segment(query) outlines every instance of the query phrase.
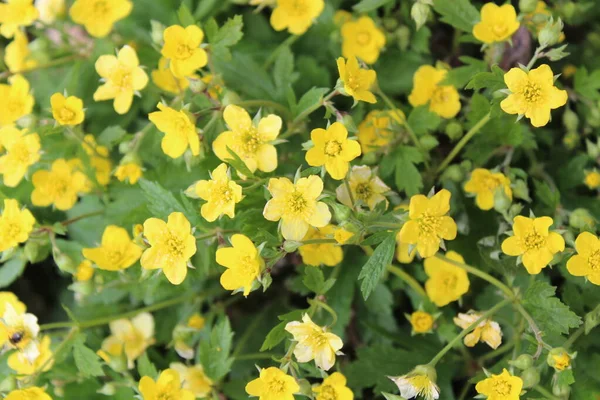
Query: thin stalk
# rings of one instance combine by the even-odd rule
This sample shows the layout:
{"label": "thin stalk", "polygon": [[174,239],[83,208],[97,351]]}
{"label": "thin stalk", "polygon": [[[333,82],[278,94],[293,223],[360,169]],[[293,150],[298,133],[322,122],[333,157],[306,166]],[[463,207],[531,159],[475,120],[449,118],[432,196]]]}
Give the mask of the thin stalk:
{"label": "thin stalk", "polygon": [[322,100],[311,107],[307,109],[301,113],[289,124],[287,129],[284,133],[279,136],[280,139],[285,139],[295,134],[295,130],[297,126],[300,122],[322,106],[326,104],[329,100],[339,93],[335,89],[322,99]]}
{"label": "thin stalk", "polygon": [[100,210],[96,211],[84,214],[81,215],[61,222],[61,225],[66,226],[87,218],[99,215],[102,215],[104,212],[104,210]]}
{"label": "thin stalk", "polygon": [[338,242],[334,239],[330,239],[325,238],[321,239],[312,239],[306,240],[299,242],[303,245],[312,244],[323,244],[332,243],[336,243]]}
{"label": "thin stalk", "polygon": [[535,321],[531,316],[519,302],[515,302],[513,305],[518,312],[524,317],[533,333],[537,342],[537,348],[536,352],[532,358],[536,359],[541,355],[543,348],[545,344],[542,337],[542,333]]}
{"label": "thin stalk", "polygon": [[344,182],[347,192],[348,190],[348,195],[351,203],[352,205],[352,209],[355,209],[355,200],[349,182],[347,174],[344,178]]}
{"label": "thin stalk", "polygon": [[271,359],[277,355],[270,353],[249,353],[247,354],[242,354],[234,357],[234,361],[256,360],[263,359]]}
{"label": "thin stalk", "polygon": [[78,59],[82,59],[86,58],[82,55],[76,54],[71,54],[71,55],[56,59],[48,62],[44,64],[41,64],[33,68],[15,73],[8,71],[6,71],[0,74],[0,80],[2,80],[17,73],[22,74],[26,74],[32,72],[51,68],[65,64]]}
{"label": "thin stalk", "polygon": [[562,347],[566,349],[567,349],[572,346],[575,341],[585,332],[585,325],[583,325],[577,329],[565,342]]}
{"label": "thin stalk", "polygon": [[563,400],[559,397],[555,396],[546,389],[543,387],[539,385],[537,385],[533,387],[533,389],[542,395],[547,399],[552,400]]}
{"label": "thin stalk", "polygon": [[425,299],[428,298],[427,294],[423,288],[418,281],[406,272],[398,267],[393,265],[388,265],[387,270],[391,273],[395,275],[402,280],[407,284],[418,294]]}
{"label": "thin stalk", "polygon": [[512,350],[515,346],[515,341],[513,340],[497,349],[487,353],[484,355],[478,358],[478,362],[481,363],[488,360],[495,358],[504,354]]}
{"label": "thin stalk", "polygon": [[328,312],[332,317],[332,322],[327,326],[331,327],[335,325],[338,319],[337,313],[327,304],[319,300],[315,299],[308,299],[309,304],[313,305],[317,308],[321,308]]}

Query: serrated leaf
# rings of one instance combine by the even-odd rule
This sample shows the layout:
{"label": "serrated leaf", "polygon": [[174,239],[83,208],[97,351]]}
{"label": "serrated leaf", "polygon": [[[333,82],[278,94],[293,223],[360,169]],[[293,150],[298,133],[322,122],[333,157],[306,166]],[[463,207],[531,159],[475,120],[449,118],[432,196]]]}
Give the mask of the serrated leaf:
{"label": "serrated leaf", "polygon": [[589,74],[585,67],[579,67],[574,77],[574,87],[576,92],[582,96],[587,98],[591,100],[596,100],[600,99],[600,69],[596,70]]}
{"label": "serrated leaf", "polygon": [[82,375],[87,377],[94,376],[103,376],[105,375],[102,369],[102,365],[99,356],[92,350],[85,345],[85,335],[79,334],[75,339],[73,343],[73,355],[76,367]]}
{"label": "serrated leaf", "polygon": [[292,52],[289,47],[285,47],[280,50],[276,60],[273,67],[273,76],[274,82],[276,87],[281,90],[291,84],[290,78],[294,71],[294,56]]}
{"label": "serrated leaf", "polygon": [[191,12],[188,7],[184,4],[181,4],[178,10],[177,11],[177,16],[182,26],[186,27],[190,25],[195,25],[195,20]]}
{"label": "serrated leaf", "polygon": [[307,266],[304,271],[303,284],[310,290],[315,293],[320,295],[324,294],[332,287],[335,282],[335,279],[331,279],[325,280],[324,275],[321,268],[317,267]]}
{"label": "serrated leaf", "polygon": [[297,105],[294,110],[294,118],[301,114],[310,114],[309,110],[314,110],[318,108],[321,104],[323,98],[325,94],[329,90],[326,88],[319,88],[313,87],[301,97]]}
{"label": "serrated leaf", "polygon": [[243,35],[243,20],[241,15],[236,15],[232,18],[229,18],[211,39],[211,46],[219,46],[230,47],[238,43],[242,39]]}
{"label": "serrated leaf", "polygon": [[466,89],[472,89],[476,90],[487,89],[494,91],[506,88],[506,85],[504,81],[504,72],[501,68],[494,64],[491,68],[491,72],[482,72],[475,75],[469,82],[466,87]]}
{"label": "serrated leaf", "polygon": [[561,302],[555,295],[556,288],[543,281],[535,280],[528,288],[525,293],[523,300],[523,305],[539,326],[542,331],[552,332],[562,334],[568,333],[569,329],[578,327],[582,323],[581,318],[571,311],[568,306]]}
{"label": "serrated leaf", "polygon": [[388,3],[392,2],[392,0],[362,0],[353,6],[353,10],[358,13],[367,13],[372,11]]}
{"label": "serrated leaf", "polygon": [[150,212],[156,217],[166,220],[172,212],[182,212],[194,227],[199,224],[199,218],[196,212],[190,214],[190,210],[183,206],[181,202],[176,199],[172,192],[166,189],[156,182],[153,182],[142,179],[139,183],[148,202],[147,207]]}
{"label": "serrated leaf", "polygon": [[120,142],[121,140],[127,133],[122,127],[118,126],[109,126],[101,132],[97,139],[98,144],[106,147],[111,148],[116,144]]}
{"label": "serrated leaf", "polygon": [[404,146],[399,146],[393,154],[396,163],[395,168],[395,181],[397,189],[400,191],[404,190],[409,196],[419,193],[423,186],[422,177],[416,165],[417,164],[423,162],[423,156],[419,150],[414,147]]}
{"label": "serrated leaf", "polygon": [[467,33],[471,33],[474,25],[479,21],[480,17],[479,11],[473,6],[469,0],[434,0],[434,10],[442,16],[441,20],[446,23],[454,27]]}
{"label": "serrated leaf", "polygon": [[441,118],[436,114],[429,110],[428,106],[420,106],[414,108],[410,113],[407,121],[409,125],[413,130],[417,136],[421,136],[431,132],[435,131],[441,122]]}
{"label": "serrated leaf", "polygon": [[203,365],[205,372],[212,380],[217,381],[224,377],[230,370],[234,360],[230,355],[231,347],[234,334],[231,329],[229,319],[225,316],[218,321],[212,328],[209,340],[201,341],[198,350],[198,357],[201,364]]}
{"label": "serrated leaf", "polygon": [[148,356],[147,352],[144,352],[141,357],[137,361],[137,369],[140,376],[148,376],[155,380],[158,375],[158,372],[154,364],[150,360]]}
{"label": "serrated leaf", "polygon": [[361,270],[358,279],[362,281],[361,288],[361,292],[365,300],[368,298],[373,290],[378,284],[385,269],[392,261],[395,249],[395,234],[390,234],[382,243],[378,245],[371,256]]}
{"label": "serrated leaf", "polygon": [[486,62],[475,58],[463,56],[459,58],[465,65],[449,70],[441,83],[447,85],[451,85],[461,89],[467,85],[474,75],[487,71],[488,66]]}

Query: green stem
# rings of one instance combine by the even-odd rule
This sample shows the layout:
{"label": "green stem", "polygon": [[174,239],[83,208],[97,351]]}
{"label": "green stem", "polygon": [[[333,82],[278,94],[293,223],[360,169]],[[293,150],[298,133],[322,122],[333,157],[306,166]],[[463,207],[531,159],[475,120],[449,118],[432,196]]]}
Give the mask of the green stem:
{"label": "green stem", "polygon": [[[16,72],[22,74],[26,74],[32,72],[51,68],[65,64],[76,60],[86,58],[82,55],[78,54],[71,54],[71,55],[56,59],[48,62],[44,64],[37,65],[36,67],[24,71]],[[9,71],[6,71],[0,74],[0,80],[7,78],[12,75],[17,74]]]}
{"label": "green stem", "polygon": [[488,113],[471,128],[467,133],[457,144],[443,161],[441,165],[437,168],[436,173],[438,174],[444,170],[454,159],[462,149],[480,130],[491,118],[491,113]]}
{"label": "green stem", "polygon": [[247,354],[242,354],[234,357],[235,361],[255,360],[264,359],[271,359],[277,355],[270,353],[249,353]]}
{"label": "green stem", "polygon": [[528,324],[530,328],[534,334],[537,344],[537,348],[533,358],[536,359],[541,355],[543,348],[545,344],[542,337],[542,333],[535,321],[531,316],[519,302],[515,302],[513,305],[516,310],[524,317]]}
{"label": "green stem", "polygon": [[347,174],[344,178],[344,182],[346,190],[348,191],[348,195],[350,200],[350,202],[352,205],[351,209],[355,209],[355,201],[354,196],[351,189],[348,178],[348,176]]}
{"label": "green stem", "polygon": [[396,230],[398,230],[402,228],[403,224],[399,223],[389,223],[381,222],[377,222],[367,227],[370,228],[376,227],[381,228],[386,228]]}
{"label": "green stem", "polygon": [[328,312],[332,317],[332,322],[327,326],[331,327],[335,325],[338,319],[337,313],[327,304],[319,300],[315,299],[308,299],[309,304],[316,306],[317,308],[321,308]]}
{"label": "green stem", "polygon": [[509,298],[504,300],[493,307],[481,315],[479,318],[466,328],[464,329],[454,338],[435,356],[434,355],[433,359],[427,364],[432,367],[435,367],[445,354],[449,351],[460,341],[468,334],[477,327],[480,323],[484,321],[494,314],[502,308],[512,302],[512,299]]}
{"label": "green stem", "polygon": [[276,47],[276,49],[270,53],[269,57],[266,60],[263,65],[263,70],[267,70],[270,66],[276,59],[279,54],[283,49],[283,48],[291,46],[292,44],[300,38],[300,35],[291,35],[289,37]]}
{"label": "green stem", "polygon": [[44,362],[40,367],[36,369],[33,375],[29,378],[32,383],[36,381],[38,376],[57,358],[60,353],[66,349],[66,347],[70,340],[78,334],[80,330],[78,327],[72,327],[68,334],[65,338],[60,344],[54,351],[49,359]]}
{"label": "green stem", "polygon": [[499,348],[490,352],[489,352],[482,356],[478,358],[478,362],[481,363],[488,360],[495,358],[504,354],[512,350],[515,346],[515,342],[514,340],[510,342],[505,344]]}
{"label": "green stem", "polygon": [[539,385],[537,385],[532,388],[532,389],[536,391],[542,395],[547,399],[552,400],[562,400],[562,399],[556,396],[555,396],[546,389],[543,387]]}
{"label": "green stem", "polygon": [[585,331],[585,324],[584,324],[575,331],[565,342],[562,347],[566,349],[569,349],[573,344]]}
{"label": "green stem", "polygon": [[396,266],[392,265],[388,265],[387,270],[391,273],[395,275],[402,280],[407,284],[418,294],[425,299],[428,298],[427,294],[423,288],[417,280],[403,270]]}
{"label": "green stem", "polygon": [[99,215],[102,215],[104,212],[104,210],[100,210],[96,211],[84,214],[81,215],[61,222],[61,225],[66,226],[87,218]]}
{"label": "green stem", "polygon": [[536,61],[539,59],[542,54],[541,52],[545,49],[545,46],[541,46],[537,48],[536,49],[532,58],[526,67],[527,70],[529,70],[534,66]]}
{"label": "green stem", "polygon": [[312,239],[301,241],[302,245],[313,244],[323,244],[332,243],[336,243],[338,242],[334,239],[330,239],[324,238],[322,239]]}

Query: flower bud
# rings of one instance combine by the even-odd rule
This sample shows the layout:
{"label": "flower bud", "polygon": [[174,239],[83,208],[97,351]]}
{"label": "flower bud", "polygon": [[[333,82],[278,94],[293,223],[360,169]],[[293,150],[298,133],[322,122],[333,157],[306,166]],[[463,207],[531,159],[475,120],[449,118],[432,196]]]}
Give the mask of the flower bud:
{"label": "flower bud", "polygon": [[532,13],[535,11],[537,6],[538,0],[520,0],[519,3],[519,10],[523,13],[527,14]]}
{"label": "flower bud", "polygon": [[328,204],[333,210],[333,214],[335,219],[340,222],[345,221],[351,216],[352,210],[348,207],[344,205],[340,204],[336,202],[329,202]]}
{"label": "flower bud", "polygon": [[448,179],[455,182],[460,182],[465,179],[464,178],[464,173],[462,169],[459,165],[454,164],[447,167],[443,173],[442,177],[446,179]]}
{"label": "flower bud", "polygon": [[494,195],[494,209],[499,212],[504,212],[508,210],[512,203],[511,199],[507,196],[503,188],[500,187],[495,190]]}
{"label": "flower bud", "polygon": [[112,383],[107,383],[103,386],[96,392],[107,396],[112,396],[116,393],[116,389],[114,384]]}
{"label": "flower bud", "polygon": [[593,229],[596,222],[594,218],[586,209],[582,208],[575,209],[570,215],[569,222],[570,226],[576,229],[582,230],[587,229]]}
{"label": "flower bud", "polygon": [[286,252],[289,253],[295,252],[302,244],[301,242],[291,240],[287,240],[283,242],[283,247]]}
{"label": "flower bud", "polygon": [[417,31],[426,23],[430,13],[430,7],[426,4],[425,4],[420,1],[416,1],[418,2],[414,3],[411,9],[411,17],[415,22]]}
{"label": "flower bud", "polygon": [[54,255],[54,260],[56,264],[61,271],[66,272],[70,274],[75,274],[77,266],[73,260],[67,254],[60,252]]}
{"label": "flower bud", "polygon": [[571,390],[570,386],[566,384],[561,384],[557,382],[553,385],[552,389],[552,393],[556,396],[560,398],[569,398],[569,397]]}
{"label": "flower bud", "polygon": [[540,380],[540,375],[539,371],[535,368],[531,367],[524,370],[520,377],[522,378],[524,388],[530,388],[538,384]]}
{"label": "flower bud", "polygon": [[239,96],[236,92],[229,90],[228,90],[223,97],[222,102],[222,107],[226,107],[227,105],[239,103],[241,100]]}
{"label": "flower bud", "polygon": [[39,253],[40,247],[39,245],[36,241],[32,240],[28,240],[24,247],[24,254],[26,258],[30,263],[34,263],[38,261],[37,260]]}
{"label": "flower bud", "polygon": [[430,135],[425,135],[421,137],[419,141],[422,146],[425,150],[430,150],[436,147],[439,143],[437,139],[434,136]]}
{"label": "flower bud", "polygon": [[561,36],[564,25],[560,17],[555,23],[551,17],[550,19],[544,28],[540,32],[538,36],[538,40],[541,46],[546,46],[544,47],[552,46],[556,44],[560,41]]}
{"label": "flower bud", "polygon": [[152,42],[160,46],[162,45],[163,41],[163,33],[166,27],[161,23],[157,21],[153,20],[150,21],[151,25],[151,36]]}
{"label": "flower bud", "polygon": [[451,141],[455,141],[461,138],[463,134],[463,128],[461,124],[455,121],[450,121],[446,126],[445,131],[446,135],[450,138]]}
{"label": "flower bud", "polygon": [[564,126],[567,130],[569,132],[573,132],[577,131],[578,126],[579,122],[579,119],[576,113],[569,108],[566,108],[563,115],[563,121],[562,121]]}
{"label": "flower bud", "polygon": [[547,357],[547,361],[548,365],[554,368],[558,372],[566,370],[571,368],[571,363],[572,359],[576,357],[576,353],[570,355],[562,346],[557,348],[553,348],[549,353]]}
{"label": "flower bud", "polygon": [[514,360],[507,362],[511,365],[522,370],[526,370],[532,367],[533,365],[533,361],[534,361],[532,356],[528,354],[522,354]]}
{"label": "flower bud", "polygon": [[579,135],[575,132],[568,132],[563,138],[563,143],[566,148],[570,150],[574,149],[577,145],[579,140]]}
{"label": "flower bud", "polygon": [[395,33],[397,40],[398,46],[400,50],[405,51],[408,47],[410,43],[411,35],[410,29],[406,26],[400,26],[395,32]]}
{"label": "flower bud", "polygon": [[600,157],[600,145],[593,142],[587,139],[586,140],[586,147],[588,155],[593,159]]}

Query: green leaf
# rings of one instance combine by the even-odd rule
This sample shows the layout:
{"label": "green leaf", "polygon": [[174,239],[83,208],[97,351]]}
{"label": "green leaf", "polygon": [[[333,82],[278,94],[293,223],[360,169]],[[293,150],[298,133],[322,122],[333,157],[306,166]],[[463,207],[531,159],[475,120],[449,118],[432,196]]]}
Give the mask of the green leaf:
{"label": "green leaf", "polygon": [[210,39],[211,51],[212,55],[224,60],[231,60],[231,54],[229,48],[238,43],[243,38],[243,20],[241,15],[236,15],[232,18],[229,18],[225,23]]}
{"label": "green leaf", "polygon": [[366,300],[370,295],[373,290],[378,284],[385,269],[392,261],[395,249],[395,234],[390,234],[375,250],[367,262],[362,268],[360,273],[358,279],[362,280],[361,291],[364,299]]}
{"label": "green leaf", "polygon": [[289,86],[292,82],[291,78],[293,74],[294,70],[294,56],[289,46],[281,49],[274,64],[273,71],[273,77],[275,85],[279,90],[281,90]]}
{"label": "green leaf", "polygon": [[469,82],[466,87],[466,89],[475,89],[473,90],[490,89],[491,91],[495,91],[506,88],[506,85],[504,81],[504,71],[496,65],[491,66],[491,72],[481,72],[475,75]]}
{"label": "green leaf", "polygon": [[335,283],[335,279],[331,279],[325,280],[324,275],[320,267],[307,266],[304,270],[303,284],[310,290],[315,293],[321,295],[326,293]]}
{"label": "green leaf", "polygon": [[303,310],[296,310],[283,315],[278,316],[278,319],[282,321],[282,322],[275,326],[267,335],[260,349],[261,352],[272,349],[285,339],[286,335],[285,327],[288,322],[299,320],[302,318]]}
{"label": "green leaf", "polygon": [[200,223],[198,213],[183,206],[181,202],[176,199],[172,192],[166,189],[156,182],[153,182],[142,179],[139,182],[148,203],[147,206],[148,210],[156,217],[166,220],[171,213],[176,212],[182,212],[194,227]]}
{"label": "green leaf", "polygon": [[525,293],[523,300],[523,305],[539,326],[542,331],[564,334],[568,333],[569,329],[578,327],[581,323],[581,318],[571,311],[568,306],[561,302],[555,295],[556,288],[543,281],[535,280],[528,288]]}
{"label": "green leaf", "polygon": [[589,74],[585,67],[579,67],[574,77],[574,87],[576,92],[582,96],[587,98],[591,100],[596,100],[600,99],[600,69],[596,70]]}
{"label": "green leaf", "polygon": [[109,126],[101,132],[97,139],[97,144],[108,147],[110,149],[116,144],[120,142],[121,140],[127,133],[122,127],[118,126]]}
{"label": "green leaf", "polygon": [[148,356],[147,352],[144,352],[141,357],[137,361],[137,369],[140,376],[148,376],[155,380],[158,375],[158,372],[154,364],[150,360]]}
{"label": "green leaf", "polygon": [[188,7],[184,4],[182,3],[177,11],[177,16],[179,20],[184,27],[186,27],[190,25],[195,25],[196,22],[191,12]]}
{"label": "green leaf", "polygon": [[367,13],[372,11],[384,5],[393,1],[394,0],[363,0],[353,6],[353,10],[358,13]]}
{"label": "green leaf", "polygon": [[409,115],[408,119],[408,123],[418,137],[436,130],[441,122],[441,118],[436,114],[430,111],[427,106],[420,106],[414,108]]}
{"label": "green leaf", "polygon": [[471,34],[473,26],[480,20],[480,12],[473,6],[469,0],[434,0],[434,10],[442,16],[441,20],[446,23],[458,29]]}
{"label": "green leaf", "polygon": [[302,96],[295,108],[293,113],[295,117],[302,114],[310,114],[310,110],[315,110],[321,106],[323,97],[328,91],[330,89],[324,88],[317,88],[313,87],[307,92]]}
{"label": "green leaf", "polygon": [[82,375],[87,377],[94,376],[103,376],[105,375],[102,369],[102,365],[100,359],[96,353],[85,345],[86,336],[81,334],[76,337],[73,346],[73,354],[76,367]]}
{"label": "green leaf", "polygon": [[556,189],[551,188],[547,182],[543,181],[533,180],[535,191],[536,198],[543,204],[546,205],[549,211],[554,212],[560,204],[560,192]]}
{"label": "green leaf", "polygon": [[217,381],[224,377],[230,370],[234,359],[230,356],[233,334],[230,324],[229,319],[225,316],[218,321],[212,329],[209,340],[205,340],[201,341],[198,350],[199,361],[203,365],[205,372],[212,380]]}
{"label": "green leaf", "polygon": [[554,384],[554,385],[559,386],[569,386],[576,382],[573,373],[572,369],[568,369],[556,373],[556,380]]}
{"label": "green leaf", "polygon": [[254,175],[250,169],[249,169],[245,163],[231,148],[227,147],[227,149],[232,157],[233,158],[228,158],[223,160],[232,166],[238,173],[250,178],[254,178]]}
{"label": "green leaf", "polygon": [[0,268],[0,288],[5,288],[12,284],[15,280],[21,276],[24,270],[27,263],[27,260],[23,258],[20,249],[12,258],[3,264]]}
{"label": "green leaf", "polygon": [[465,65],[449,70],[441,84],[451,85],[461,89],[467,85],[474,75],[487,71],[487,62],[471,57],[464,56],[459,58]]}
{"label": "green leaf", "polygon": [[414,147],[404,146],[399,146],[393,154],[396,160],[395,175],[395,181],[398,191],[404,190],[407,195],[411,196],[420,192],[423,187],[422,177],[416,165],[424,161],[423,156],[419,150]]}

